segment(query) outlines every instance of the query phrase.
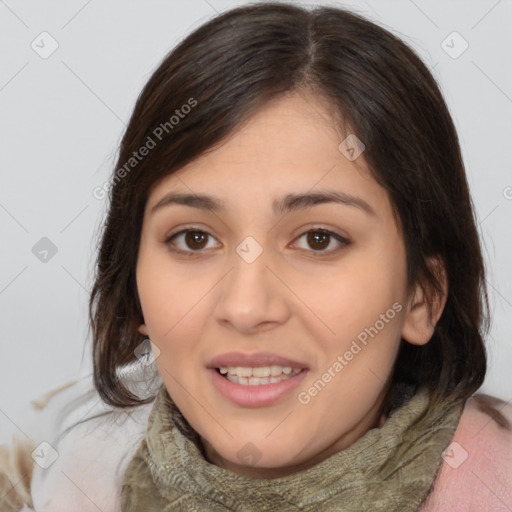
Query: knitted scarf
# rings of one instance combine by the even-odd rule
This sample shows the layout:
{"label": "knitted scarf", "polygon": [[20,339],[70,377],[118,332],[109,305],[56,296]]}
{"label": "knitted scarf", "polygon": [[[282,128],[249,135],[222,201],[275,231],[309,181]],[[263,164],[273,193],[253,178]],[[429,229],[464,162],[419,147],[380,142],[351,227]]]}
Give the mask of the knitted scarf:
{"label": "knitted scarf", "polygon": [[392,408],[382,428],[372,428],[348,447],[307,469],[287,476],[273,479],[261,479],[240,475],[211,463],[205,457],[200,438],[187,421],[162,385],[158,393],[148,420],[146,435],[125,472],[122,487],[122,512],[172,512],[217,512],[236,511],[251,512],[272,511],[289,512],[293,511],[400,512],[417,511],[429,494],[442,461],[442,455],[455,433],[464,405],[463,401],[446,401],[432,408],[426,387],[412,392],[405,402]]}

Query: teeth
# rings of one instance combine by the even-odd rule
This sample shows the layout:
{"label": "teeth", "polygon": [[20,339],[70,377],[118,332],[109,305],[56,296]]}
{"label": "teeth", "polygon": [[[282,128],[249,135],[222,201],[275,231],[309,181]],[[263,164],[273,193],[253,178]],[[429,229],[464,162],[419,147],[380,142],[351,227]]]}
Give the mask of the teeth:
{"label": "teeth", "polygon": [[282,374],[289,375],[294,371],[291,367],[285,367],[277,365],[272,366],[250,367],[221,367],[220,370],[221,374],[225,374],[229,373],[230,375],[245,378],[254,377],[258,377],[262,378],[271,376],[272,377],[276,377],[282,375]]}
{"label": "teeth", "polygon": [[[302,371],[302,369],[292,369],[288,367],[282,368],[284,367],[260,367],[256,368],[238,367],[221,368],[220,370],[222,374],[226,375],[227,380],[233,383],[237,384],[253,386],[270,384],[279,382],[290,379]],[[282,370],[280,374],[276,374],[275,376],[272,374],[261,377],[250,375],[247,377],[241,375],[237,373],[238,375],[231,373],[231,370],[237,370],[241,368],[243,370],[261,370],[253,373],[271,373],[267,370],[270,368],[278,368]],[[290,370],[288,373],[283,370],[288,369]]]}
{"label": "teeth", "polygon": [[[247,370],[251,371],[252,376],[257,377],[269,377],[271,374],[271,368],[269,367],[255,367],[253,368],[245,368],[245,370]],[[238,374],[238,370],[242,368],[237,368],[237,372]]]}

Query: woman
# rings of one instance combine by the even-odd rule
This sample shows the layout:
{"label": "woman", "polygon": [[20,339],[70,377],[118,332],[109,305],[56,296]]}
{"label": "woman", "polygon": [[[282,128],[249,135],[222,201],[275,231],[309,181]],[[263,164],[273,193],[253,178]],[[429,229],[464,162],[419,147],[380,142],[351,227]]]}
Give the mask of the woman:
{"label": "woman", "polygon": [[35,510],[116,510],[401,510],[507,510],[512,485],[511,414],[505,403],[476,393],[485,379],[486,357],[483,340],[488,330],[488,309],[483,260],[456,131],[436,82],[416,54],[389,32],[355,14],[333,7],[305,9],[287,3],[246,6],[223,13],[194,31],[165,58],[141,92],[122,142],[110,190],[110,207],[103,231],[89,311],[94,343],[94,388],[108,409],[65,423],[59,439],[49,443],[61,456],[45,471],[34,465],[32,497]]}

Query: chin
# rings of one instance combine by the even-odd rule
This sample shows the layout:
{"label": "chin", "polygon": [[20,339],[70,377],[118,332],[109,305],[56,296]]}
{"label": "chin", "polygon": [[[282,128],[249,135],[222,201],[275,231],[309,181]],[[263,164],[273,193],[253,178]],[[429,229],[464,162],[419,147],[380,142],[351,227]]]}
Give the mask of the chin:
{"label": "chin", "polygon": [[230,451],[224,455],[220,454],[224,460],[225,464],[233,468],[232,470],[243,472],[247,472],[260,470],[264,473],[267,470],[276,470],[289,468],[292,469],[304,462],[296,460],[297,455],[296,451],[288,452],[276,451],[275,447],[269,443],[264,447],[259,446],[251,442],[247,442],[234,452]]}

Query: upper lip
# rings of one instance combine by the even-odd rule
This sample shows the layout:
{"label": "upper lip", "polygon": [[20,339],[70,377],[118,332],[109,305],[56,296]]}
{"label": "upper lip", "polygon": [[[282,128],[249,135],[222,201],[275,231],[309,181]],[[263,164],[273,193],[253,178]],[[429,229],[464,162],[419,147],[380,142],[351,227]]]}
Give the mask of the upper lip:
{"label": "upper lip", "polygon": [[302,369],[307,369],[308,367],[305,363],[297,361],[269,352],[256,352],[252,353],[230,352],[215,356],[208,364],[208,368],[233,367],[239,366],[244,367],[273,366],[272,365]]}

